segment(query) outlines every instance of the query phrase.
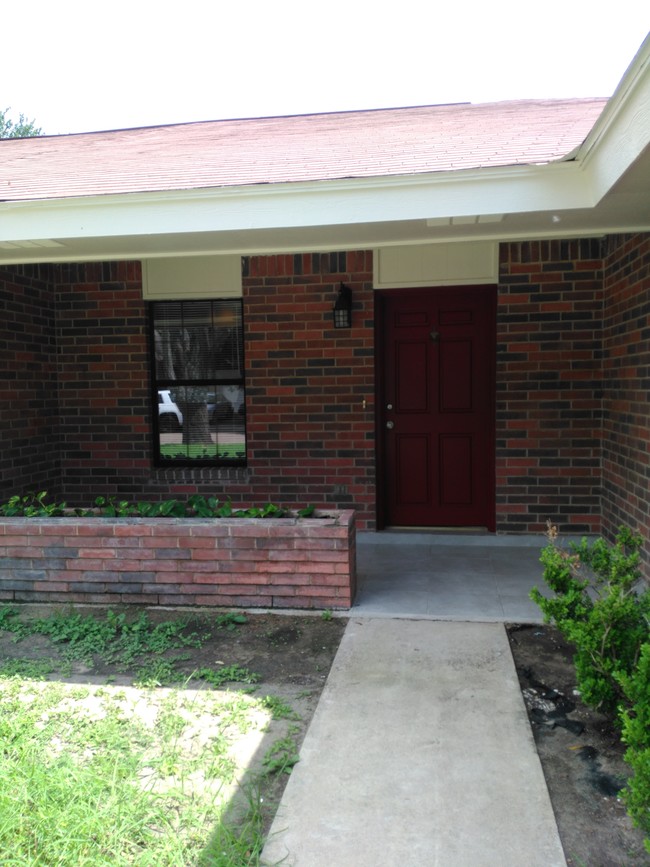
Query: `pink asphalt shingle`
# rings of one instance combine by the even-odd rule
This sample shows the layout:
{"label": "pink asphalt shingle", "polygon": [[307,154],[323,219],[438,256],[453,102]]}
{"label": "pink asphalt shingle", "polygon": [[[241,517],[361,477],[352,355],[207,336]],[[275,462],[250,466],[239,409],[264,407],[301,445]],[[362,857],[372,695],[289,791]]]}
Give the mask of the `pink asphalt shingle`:
{"label": "pink asphalt shingle", "polygon": [[608,100],[596,99],[528,100],[475,105],[463,104],[252,119],[215,121],[115,131],[0,141],[0,202],[143,192],[403,175],[542,163],[564,158],[583,142]]}

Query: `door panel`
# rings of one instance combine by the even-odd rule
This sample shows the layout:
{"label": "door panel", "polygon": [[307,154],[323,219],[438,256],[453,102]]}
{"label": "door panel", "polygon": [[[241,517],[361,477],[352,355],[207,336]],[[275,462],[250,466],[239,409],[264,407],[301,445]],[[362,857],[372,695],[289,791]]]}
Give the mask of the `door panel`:
{"label": "door panel", "polygon": [[396,438],[396,456],[398,467],[398,481],[399,487],[398,496],[400,500],[413,503],[425,504],[430,500],[429,481],[429,473],[421,471],[422,467],[428,465],[429,453],[428,437],[409,434],[403,435],[398,434]]}
{"label": "door panel", "polygon": [[380,390],[383,405],[379,417],[380,471],[383,477],[384,524],[396,526],[482,526],[494,530],[494,422],[495,290],[492,286],[415,290],[398,290],[381,293],[378,299],[383,347]]}
{"label": "door panel", "polygon": [[472,482],[473,468],[472,464],[473,448],[472,438],[468,436],[443,434],[439,441],[439,454],[440,502],[450,506],[471,505],[473,489]]}
{"label": "door panel", "polygon": [[472,353],[472,344],[470,340],[451,340],[440,343],[439,348],[440,380],[440,413],[451,412],[471,412],[474,393]]}
{"label": "door panel", "polygon": [[[423,340],[417,343],[398,341],[395,347],[395,403],[398,413],[426,413],[429,409],[429,391],[428,386],[429,376],[427,347]],[[414,369],[422,372],[421,376],[413,377],[412,373]]]}

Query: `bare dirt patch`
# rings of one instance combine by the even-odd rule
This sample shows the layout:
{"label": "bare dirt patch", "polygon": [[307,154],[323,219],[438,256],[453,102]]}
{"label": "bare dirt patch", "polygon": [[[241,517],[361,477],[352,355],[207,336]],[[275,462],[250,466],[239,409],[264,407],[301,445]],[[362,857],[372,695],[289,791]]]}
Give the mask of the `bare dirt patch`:
{"label": "bare dirt patch", "polygon": [[633,827],[619,794],[629,775],[629,769],[623,758],[624,748],[611,718],[592,710],[583,704],[577,691],[571,648],[554,627],[533,625],[508,626],[509,639],[521,687],[546,780],[568,864],[577,867],[638,867],[650,864],[650,857],[643,847],[643,833]]}
{"label": "bare dirt patch", "polygon": [[[184,678],[204,667],[218,669],[223,666],[236,665],[250,669],[260,676],[257,690],[286,692],[287,696],[299,693],[306,694],[316,703],[328,674],[347,621],[343,618],[315,615],[290,615],[246,612],[244,624],[218,625],[217,621],[223,612],[197,614],[147,609],[146,615],[153,624],[188,618],[185,632],[206,636],[200,646],[165,651],[161,656],[175,659],[175,667]],[[54,668],[46,679],[60,679],[72,682],[115,683],[127,685],[133,681],[133,672],[117,664],[106,663],[98,656],[91,660],[66,662],[65,645],[52,642],[46,635],[32,635],[17,641],[14,633],[0,630],[0,659],[52,660]],[[20,619],[50,616],[57,611],[51,606],[30,606],[20,609]],[[102,617],[105,612],[75,606],[74,614]],[[129,616],[133,618],[143,609],[130,608]],[[71,609],[65,608],[58,613],[70,613]]]}

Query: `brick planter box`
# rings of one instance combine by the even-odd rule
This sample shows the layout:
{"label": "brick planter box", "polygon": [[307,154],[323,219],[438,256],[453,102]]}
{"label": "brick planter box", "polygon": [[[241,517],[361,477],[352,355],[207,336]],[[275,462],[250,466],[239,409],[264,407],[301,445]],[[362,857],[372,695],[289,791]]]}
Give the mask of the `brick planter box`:
{"label": "brick planter box", "polygon": [[111,605],[129,603],[160,605],[307,608],[349,608],[353,602],[356,582],[356,537],[353,511],[339,511],[315,518],[248,519],[150,518],[0,518],[0,601],[75,603]]}

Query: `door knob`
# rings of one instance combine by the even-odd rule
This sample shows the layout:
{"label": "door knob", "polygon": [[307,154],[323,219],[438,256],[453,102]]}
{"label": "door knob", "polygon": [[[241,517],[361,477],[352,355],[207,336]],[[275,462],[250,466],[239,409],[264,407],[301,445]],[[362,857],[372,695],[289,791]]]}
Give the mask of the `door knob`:
{"label": "door knob", "polygon": [[394,426],[394,422],[389,420],[389,421],[386,422],[386,428],[390,430],[391,428],[392,430]]}

